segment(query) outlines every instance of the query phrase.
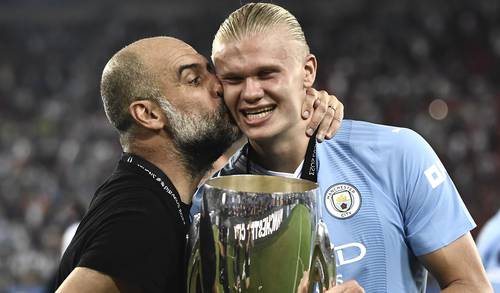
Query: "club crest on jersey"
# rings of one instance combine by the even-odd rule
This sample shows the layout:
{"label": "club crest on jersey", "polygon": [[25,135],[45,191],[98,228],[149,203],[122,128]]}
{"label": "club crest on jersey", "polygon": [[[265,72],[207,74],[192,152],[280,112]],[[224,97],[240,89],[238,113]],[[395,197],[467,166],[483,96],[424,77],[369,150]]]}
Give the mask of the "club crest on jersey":
{"label": "club crest on jersey", "polygon": [[342,219],[346,219],[351,217],[356,214],[359,209],[361,205],[361,197],[359,191],[352,185],[345,183],[336,184],[329,187],[325,194],[325,204],[328,211],[331,215],[337,218]]}

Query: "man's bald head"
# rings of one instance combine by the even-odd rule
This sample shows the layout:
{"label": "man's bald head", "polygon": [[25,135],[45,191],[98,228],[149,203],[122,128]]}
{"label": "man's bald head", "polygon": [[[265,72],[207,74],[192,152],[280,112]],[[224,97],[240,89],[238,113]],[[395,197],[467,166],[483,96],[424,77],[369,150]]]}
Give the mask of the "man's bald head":
{"label": "man's bald head", "polygon": [[163,37],[143,39],[129,45],[115,54],[104,68],[101,84],[101,93],[106,113],[110,121],[120,131],[120,140],[125,151],[134,151],[155,153],[165,151],[177,154],[188,172],[194,176],[201,174],[208,170],[212,164],[240,135],[239,129],[233,122],[229,113],[222,100],[222,87],[207,60],[187,44],[175,38]]}
{"label": "man's bald head", "polygon": [[165,69],[164,65],[169,63],[169,58],[172,52],[180,48],[185,47],[191,48],[189,45],[177,39],[169,37],[156,37],[152,38],[142,39],[125,47],[116,53],[108,62],[103,71],[101,82],[101,95],[107,117],[113,126],[122,134],[128,131],[135,124],[128,111],[129,104],[137,100],[151,100],[158,103],[160,98],[164,97],[164,90],[161,73]]}

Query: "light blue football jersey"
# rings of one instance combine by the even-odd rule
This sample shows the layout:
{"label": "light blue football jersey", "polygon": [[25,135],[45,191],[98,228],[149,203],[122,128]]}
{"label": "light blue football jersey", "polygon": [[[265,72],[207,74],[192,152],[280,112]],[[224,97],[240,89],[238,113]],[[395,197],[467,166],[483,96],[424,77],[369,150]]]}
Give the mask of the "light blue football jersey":
{"label": "light blue football jersey", "polygon": [[[341,127],[333,139],[316,145],[320,197],[318,203],[335,249],[338,284],[354,278],[368,292],[424,292],[427,273],[416,257],[432,252],[449,244],[474,228],[475,224],[448,174],[436,154],[425,140],[413,130],[344,119]],[[247,173],[246,153],[242,147],[216,176]],[[254,164],[250,164],[250,173],[276,175]],[[192,214],[199,210],[202,191],[198,190],[193,201]]]}
{"label": "light blue football jersey", "polygon": [[495,292],[500,292],[500,209],[493,218],[491,218],[485,225],[479,234],[477,241],[478,248],[482,261]]}

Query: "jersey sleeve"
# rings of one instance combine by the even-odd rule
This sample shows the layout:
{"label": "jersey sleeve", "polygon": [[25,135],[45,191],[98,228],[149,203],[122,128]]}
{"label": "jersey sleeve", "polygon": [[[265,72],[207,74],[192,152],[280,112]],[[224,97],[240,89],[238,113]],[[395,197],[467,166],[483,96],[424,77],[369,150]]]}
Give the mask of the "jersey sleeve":
{"label": "jersey sleeve", "polygon": [[475,223],[466,208],[452,180],[438,157],[428,143],[414,131],[407,129],[401,129],[397,143],[399,150],[399,165],[402,170],[398,193],[403,216],[406,239],[416,256],[429,253],[448,245],[475,227]]}
{"label": "jersey sleeve", "polygon": [[177,235],[173,226],[173,221],[169,221],[163,216],[166,212],[161,210],[161,205],[154,201],[147,201],[148,196],[143,193],[131,196],[118,200],[98,212],[102,214],[100,218],[99,226],[83,253],[77,265],[90,268],[131,283],[143,289],[152,290],[161,290],[165,285],[165,276],[169,274],[169,270],[180,269],[176,267],[179,252],[184,248],[176,246],[183,241],[179,239],[174,239]]}

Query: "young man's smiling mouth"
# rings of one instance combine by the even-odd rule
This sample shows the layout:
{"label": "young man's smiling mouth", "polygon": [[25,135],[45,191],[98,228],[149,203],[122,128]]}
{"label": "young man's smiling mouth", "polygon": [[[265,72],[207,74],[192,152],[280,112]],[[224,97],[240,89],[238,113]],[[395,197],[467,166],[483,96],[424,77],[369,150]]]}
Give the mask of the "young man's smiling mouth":
{"label": "young man's smiling mouth", "polygon": [[247,119],[251,121],[264,118],[268,116],[273,112],[276,107],[275,105],[271,105],[273,106],[268,106],[259,108],[251,109],[244,109],[240,111]]}

